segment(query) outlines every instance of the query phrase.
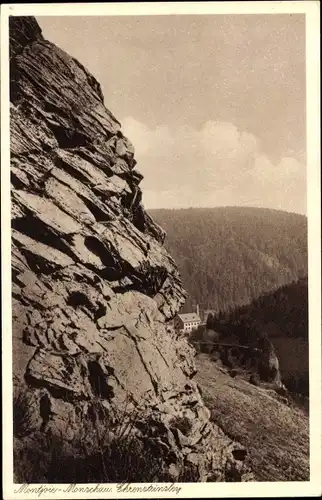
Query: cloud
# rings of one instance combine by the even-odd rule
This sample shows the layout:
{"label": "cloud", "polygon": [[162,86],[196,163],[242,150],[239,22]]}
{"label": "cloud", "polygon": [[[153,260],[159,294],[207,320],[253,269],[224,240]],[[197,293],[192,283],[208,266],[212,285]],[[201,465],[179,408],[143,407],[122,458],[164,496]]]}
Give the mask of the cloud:
{"label": "cloud", "polygon": [[145,124],[139,122],[132,117],[128,117],[123,120],[123,133],[134,143],[138,168],[144,176],[142,183],[143,199],[146,208],[172,208],[198,206],[225,206],[230,205],[253,206],[262,206],[304,213],[306,212],[306,166],[291,156],[285,156],[274,162],[261,151],[259,139],[249,132],[240,130],[234,124],[216,121],[207,121],[199,130],[189,126],[174,127],[160,126],[151,129]]}

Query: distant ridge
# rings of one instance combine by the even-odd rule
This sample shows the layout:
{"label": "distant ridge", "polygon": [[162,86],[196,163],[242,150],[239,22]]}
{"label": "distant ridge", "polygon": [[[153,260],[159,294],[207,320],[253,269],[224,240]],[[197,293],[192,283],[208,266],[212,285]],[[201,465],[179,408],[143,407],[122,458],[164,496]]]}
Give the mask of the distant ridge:
{"label": "distant ridge", "polygon": [[165,207],[159,208],[150,208],[146,210],[149,212],[153,212],[153,213],[157,212],[180,211],[199,211],[220,210],[257,210],[275,212],[290,214],[297,215],[307,218],[307,215],[302,213],[293,211],[275,208],[267,207],[256,207],[249,205],[239,206],[241,205],[223,205],[221,206],[209,206],[205,207],[201,206],[197,206],[170,208]]}
{"label": "distant ridge", "polygon": [[236,306],[246,304],[263,294],[307,275],[307,219],[305,215],[267,208],[241,207],[217,207],[215,208],[159,209],[149,211],[153,217],[165,230],[167,234],[165,244],[176,261],[186,289],[189,295],[184,310],[190,310],[197,302],[201,307],[226,311]]}

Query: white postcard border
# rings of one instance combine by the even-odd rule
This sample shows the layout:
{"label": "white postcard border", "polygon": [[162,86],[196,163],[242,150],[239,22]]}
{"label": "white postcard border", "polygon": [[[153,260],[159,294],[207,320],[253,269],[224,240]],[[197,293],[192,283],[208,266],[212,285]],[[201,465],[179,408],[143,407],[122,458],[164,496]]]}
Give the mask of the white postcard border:
{"label": "white postcard border", "polygon": [[[140,498],[207,498],[317,496],[321,495],[321,263],[320,160],[320,46],[319,1],[252,2],[188,2],[65,4],[17,4],[1,6],[1,167],[2,275],[2,311],[3,411],[3,491],[5,500],[28,499],[56,499]],[[77,485],[67,490],[70,485],[31,485],[25,486],[13,484],[12,433],[12,342],[11,315],[11,242],[10,191],[9,116],[9,61],[8,16],[13,15],[56,16],[140,15],[247,14],[304,13],[306,17],[307,120],[307,187],[309,266],[309,289],[310,399],[310,460],[311,472],[310,481],[304,482],[220,483],[179,483],[172,486],[161,483],[152,484],[149,491],[118,491],[117,485]],[[149,484],[130,484],[132,488],[149,488]],[[168,486],[169,491],[150,491],[164,486]],[[92,492],[83,492],[79,489],[97,488]],[[99,492],[99,487],[113,490]]]}

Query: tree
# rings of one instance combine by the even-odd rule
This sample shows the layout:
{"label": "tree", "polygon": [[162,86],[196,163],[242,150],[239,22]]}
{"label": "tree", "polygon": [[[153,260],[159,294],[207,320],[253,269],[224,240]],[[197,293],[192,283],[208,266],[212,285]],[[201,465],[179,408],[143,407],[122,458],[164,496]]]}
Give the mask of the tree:
{"label": "tree", "polygon": [[214,317],[212,313],[209,313],[207,317],[206,326],[207,329],[213,329],[214,327]]}

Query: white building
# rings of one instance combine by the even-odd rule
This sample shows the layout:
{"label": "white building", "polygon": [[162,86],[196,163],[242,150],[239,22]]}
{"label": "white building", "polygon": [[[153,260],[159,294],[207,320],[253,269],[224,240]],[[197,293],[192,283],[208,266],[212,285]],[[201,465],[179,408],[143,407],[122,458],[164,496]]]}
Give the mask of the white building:
{"label": "white building", "polygon": [[187,313],[183,314],[178,314],[175,319],[175,329],[180,332],[183,333],[187,334],[196,329],[201,324],[201,320],[199,314],[200,313]]}

